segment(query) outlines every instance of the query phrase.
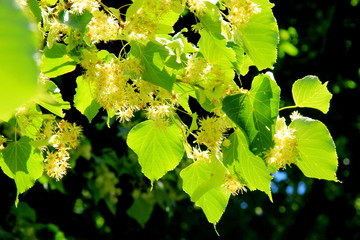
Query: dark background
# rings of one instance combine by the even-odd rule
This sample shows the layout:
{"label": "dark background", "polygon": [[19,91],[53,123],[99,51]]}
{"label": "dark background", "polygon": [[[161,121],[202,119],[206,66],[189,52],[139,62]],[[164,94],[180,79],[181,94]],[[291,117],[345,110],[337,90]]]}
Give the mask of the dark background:
{"label": "dark background", "polygon": [[[132,195],[134,191],[145,193],[149,192],[150,184],[140,173],[140,168],[125,145],[124,136],[131,126],[114,124],[109,128],[105,127],[104,114],[99,114],[90,126],[82,115],[73,109],[67,113],[67,118],[84,126],[84,133],[91,143],[93,156],[89,161],[80,156],[73,168],[59,184],[50,183],[53,189],[46,189],[39,183],[20,197],[21,206],[17,209],[13,207],[16,191],[13,181],[0,173],[0,239],[55,239],[56,233],[59,240],[62,234],[69,239],[130,239],[143,236],[149,239],[331,239],[360,239],[360,161],[359,157],[360,117],[359,105],[360,101],[360,40],[360,2],[356,0],[301,1],[289,0],[277,1],[273,10],[280,29],[294,28],[298,34],[287,40],[299,50],[296,56],[285,55],[276,62],[274,76],[282,90],[283,105],[291,105],[291,87],[294,81],[307,75],[317,75],[322,82],[328,82],[329,89],[333,94],[329,113],[325,115],[316,110],[300,109],[301,114],[323,121],[328,127],[336,143],[339,160],[338,177],[341,183],[306,178],[296,167],[286,169],[286,175],[282,174],[277,176],[272,187],[274,203],[270,202],[264,193],[257,191],[231,197],[226,211],[216,227],[220,237],[216,233],[213,225],[208,223],[202,211],[194,207],[187,195],[180,191],[177,169],[166,175],[162,181],[166,188],[154,187],[155,204],[149,221],[142,227],[126,213],[134,200]],[[122,189],[116,205],[117,211],[115,215],[111,213],[104,200],[95,201],[83,192],[90,191],[94,179],[88,176],[98,174],[99,165],[105,165],[115,174],[118,181],[115,186]],[[82,70],[78,68],[75,72],[55,80],[62,90],[65,100],[72,101],[76,85],[75,78]],[[105,45],[109,50],[118,51],[120,45],[116,42]],[[176,27],[182,28],[181,24],[188,24],[192,17],[184,17]],[[81,203],[82,211],[75,210],[75,202]],[[258,73],[252,68],[249,77]],[[284,110],[281,114],[288,115],[291,111]],[[164,193],[171,197],[157,197]],[[249,84],[248,79],[244,78],[244,85]],[[195,42],[197,36],[189,36]]]}

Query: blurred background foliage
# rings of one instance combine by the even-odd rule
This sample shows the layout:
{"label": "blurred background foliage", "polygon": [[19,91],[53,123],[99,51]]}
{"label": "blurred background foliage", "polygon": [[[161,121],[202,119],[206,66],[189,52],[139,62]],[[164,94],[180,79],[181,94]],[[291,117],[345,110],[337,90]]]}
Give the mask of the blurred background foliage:
{"label": "blurred background foliage", "polygon": [[[334,94],[329,113],[325,115],[315,110],[299,109],[302,114],[322,120],[328,127],[336,143],[339,160],[338,177],[343,183],[322,181],[307,178],[294,166],[276,174],[272,186],[274,203],[261,191],[249,192],[231,198],[225,213],[216,228],[222,239],[360,239],[360,173],[360,155],[358,151],[360,132],[360,81],[360,0],[299,1],[291,0],[284,1],[276,0],[274,10],[280,29],[279,57],[274,70],[275,77],[282,90],[283,105],[292,105],[291,86],[295,80],[310,74],[316,75],[324,82],[328,81],[329,90]],[[67,112],[65,119],[83,125],[86,138],[81,146],[72,155],[72,168],[63,180],[58,182],[43,176],[34,187],[20,197],[20,203],[16,209],[14,203],[16,191],[13,181],[0,173],[0,239],[127,239],[141,237],[152,239],[219,239],[212,225],[208,223],[202,211],[193,204],[182,190],[178,172],[187,164],[184,160],[180,166],[155,183],[151,192],[149,182],[142,174],[135,155],[125,144],[126,135],[135,123],[127,124],[110,123],[108,128],[106,113],[98,114],[91,124],[74,107]],[[54,79],[61,89],[65,100],[72,102],[76,85],[75,78],[83,70],[78,68],[73,72]],[[258,73],[254,67],[242,81],[245,87],[251,83],[251,78]],[[121,46],[117,41],[103,46],[110,51],[118,52]],[[194,19],[185,15],[176,27],[180,30]],[[108,6],[119,7],[127,1],[110,1],[104,1]],[[190,40],[196,43],[197,37],[189,35]],[[284,110],[283,115],[291,113]]]}

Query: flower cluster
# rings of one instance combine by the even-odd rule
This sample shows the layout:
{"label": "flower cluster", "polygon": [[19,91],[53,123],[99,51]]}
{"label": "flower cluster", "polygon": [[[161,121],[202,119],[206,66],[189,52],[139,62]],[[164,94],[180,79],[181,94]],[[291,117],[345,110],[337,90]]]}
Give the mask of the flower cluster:
{"label": "flower cluster", "polygon": [[71,5],[70,9],[72,10],[70,11],[76,14],[82,14],[85,10],[91,12],[93,12],[99,9],[100,8],[100,4],[95,0],[69,0],[69,2]]}
{"label": "flower cluster", "polygon": [[119,24],[117,20],[113,17],[100,10],[97,10],[92,13],[93,17],[87,26],[88,30],[86,35],[89,37],[92,42],[97,42],[102,41],[107,42],[111,40],[117,40],[121,32],[121,29]]}
{"label": "flower cluster", "polygon": [[169,12],[174,5],[174,1],[170,0],[143,0],[140,7],[132,15],[128,15],[124,24],[123,34],[128,37],[128,41],[134,40],[136,41],[145,43],[149,40],[154,38],[158,28],[160,22],[165,14]]}
{"label": "flower cluster", "polygon": [[207,150],[203,151],[199,149],[195,148],[192,149],[192,153],[190,157],[190,158],[194,159],[196,161],[200,161],[208,163],[210,162],[210,152]]}
{"label": "flower cluster", "polygon": [[46,153],[46,157],[44,161],[44,167],[46,172],[48,176],[54,178],[58,181],[66,174],[67,168],[70,168],[70,165],[68,161],[70,158],[69,150],[77,147],[80,143],[80,139],[82,136],[82,129],[74,123],[72,124],[65,120],[61,120],[58,124],[53,117],[44,121],[43,125],[38,134],[37,140],[47,142],[47,144],[40,147]]}
{"label": "flower cluster", "polygon": [[236,27],[239,27],[245,24],[249,21],[252,16],[260,12],[261,12],[261,10],[260,6],[251,1],[247,0],[223,0],[223,1],[228,9],[228,13],[227,18],[232,25]]}
{"label": "flower cluster", "polygon": [[235,176],[228,174],[227,174],[225,178],[225,182],[222,186],[224,187],[232,193],[232,195],[237,195],[240,191],[240,193],[247,192],[247,190],[245,187],[246,185],[239,182],[239,181],[236,176]]}
{"label": "flower cluster", "polygon": [[177,98],[175,93],[173,94],[162,88],[141,79],[142,67],[139,60],[135,58],[120,59],[113,57],[106,58],[105,60],[100,59],[95,52],[87,51],[83,51],[84,60],[81,64],[87,70],[83,76],[91,85],[92,93],[95,100],[105,109],[116,114],[120,122],[130,121],[136,111],[142,110],[146,110],[148,119],[159,120],[169,117],[173,111],[173,106],[177,104]]}
{"label": "flower cluster", "polygon": [[193,54],[188,56],[187,67],[186,65],[183,81],[198,86],[203,89],[206,96],[211,102],[212,104],[216,105],[221,102],[223,98],[228,94],[226,93],[239,89],[236,85],[233,80],[234,74],[233,70],[224,68],[224,67],[208,63],[205,58]]}
{"label": "flower cluster", "polygon": [[199,131],[196,132],[196,138],[195,142],[201,144],[205,145],[210,151],[214,152],[218,152],[220,149],[220,147],[224,138],[224,134],[226,131],[228,127],[227,121],[225,119],[218,117],[214,116],[216,117],[208,117],[203,119],[198,122],[200,122],[200,126]]}
{"label": "flower cluster", "polygon": [[67,168],[70,168],[70,165],[68,161],[70,159],[70,155],[66,149],[61,149],[58,151],[48,151],[45,160],[44,159],[45,164],[44,168],[48,176],[54,178],[58,181],[67,173]]}
{"label": "flower cluster", "polygon": [[273,138],[274,142],[274,146],[266,155],[266,162],[270,165],[272,165],[278,168],[285,168],[286,166],[296,162],[297,154],[298,154],[297,149],[297,139],[295,134],[295,130],[287,126],[286,125],[284,119],[277,119],[277,130]]}
{"label": "flower cluster", "polygon": [[205,1],[199,0],[187,0],[188,7],[191,12],[195,12],[199,14],[201,14],[206,10],[206,6],[204,2]]}

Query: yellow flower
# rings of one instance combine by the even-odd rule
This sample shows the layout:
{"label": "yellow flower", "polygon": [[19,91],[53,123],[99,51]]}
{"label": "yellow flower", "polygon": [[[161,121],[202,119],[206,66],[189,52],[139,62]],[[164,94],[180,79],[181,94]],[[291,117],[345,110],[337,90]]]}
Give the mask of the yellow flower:
{"label": "yellow flower", "polygon": [[291,165],[292,163],[296,163],[297,153],[298,155],[297,146],[297,139],[295,134],[295,130],[287,126],[283,117],[282,119],[277,119],[276,128],[276,132],[273,138],[274,142],[274,146],[269,152],[265,154],[266,160],[267,163],[274,166],[278,168],[284,168],[288,165]]}
{"label": "yellow flower", "polygon": [[245,192],[247,192],[247,190],[245,187],[246,185],[239,182],[236,176],[233,176],[229,174],[225,177],[225,181],[226,181],[222,186],[226,188],[226,189],[232,193],[232,195],[237,195],[239,192],[243,194]]}
{"label": "yellow flower", "polygon": [[191,156],[190,157],[197,161],[201,161],[209,163],[210,161],[210,152],[207,150],[203,151],[199,149],[195,148],[193,148],[193,152]]}
{"label": "yellow flower", "polygon": [[261,10],[260,6],[251,1],[247,0],[223,0],[223,1],[228,9],[228,17],[227,17],[231,24],[236,27],[239,27],[245,24],[249,21],[252,16],[260,12],[261,12]]}
{"label": "yellow flower", "polygon": [[198,132],[196,134],[196,138],[195,142],[200,143],[198,144],[203,144],[209,148],[209,150],[216,152],[220,150],[220,146],[224,138],[223,135],[224,133],[227,129],[228,128],[226,120],[224,118],[216,117],[208,117],[199,121],[200,123],[200,128]]}
{"label": "yellow flower", "polygon": [[70,164],[68,162],[69,157],[69,153],[65,150],[67,149],[62,149],[61,151],[53,152],[48,151],[46,156],[44,169],[49,177],[54,178],[58,181],[65,175],[66,175],[67,169],[68,168],[70,168]]}

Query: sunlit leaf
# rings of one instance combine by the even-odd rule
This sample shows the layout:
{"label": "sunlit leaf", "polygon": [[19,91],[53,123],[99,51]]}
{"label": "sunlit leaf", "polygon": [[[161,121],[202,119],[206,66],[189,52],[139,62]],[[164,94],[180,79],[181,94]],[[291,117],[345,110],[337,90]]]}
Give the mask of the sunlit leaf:
{"label": "sunlit leaf", "polygon": [[295,129],[295,133],[297,140],[298,156],[296,164],[304,174],[305,176],[314,178],[337,181],[336,172],[338,165],[336,148],[332,138],[326,126],[322,123],[320,121],[305,117],[299,117],[292,122],[288,127]]}
{"label": "sunlit leaf", "polygon": [[40,68],[43,73],[48,77],[53,78],[75,70],[76,66],[76,62],[68,55],[66,49],[66,45],[64,44],[58,43],[56,41],[50,49],[47,45],[44,49],[44,51]]}
{"label": "sunlit leaf", "polygon": [[90,22],[93,16],[90,12],[86,11],[83,11],[83,13],[79,14],[72,13],[71,11],[67,10],[63,10],[59,12],[59,19],[61,23],[71,27],[79,29],[82,32],[84,32],[88,23]]}
{"label": "sunlit leaf", "polygon": [[194,201],[197,206],[201,207],[210,223],[216,223],[219,221],[225,210],[231,193],[226,188],[221,185],[225,183],[225,170],[224,166],[215,160],[210,163],[198,161],[191,164],[187,167],[182,170],[180,175],[183,181],[183,190],[190,195],[192,201]]}
{"label": "sunlit leaf", "polygon": [[317,76],[312,76],[310,75],[296,81],[293,85],[292,92],[293,96],[296,106],[301,107],[306,107],[318,109],[324,113],[328,112],[330,105],[330,101],[333,95],[328,91],[327,86],[327,82],[323,84],[321,82]]}
{"label": "sunlit leaf", "polygon": [[65,116],[65,113],[62,111],[70,109],[70,103],[66,101],[64,101],[61,94],[59,89],[54,82],[50,81],[46,81],[45,83],[41,85],[42,91],[38,98],[35,101],[35,102],[58,116],[63,117]]}
{"label": "sunlit leaf", "polygon": [[127,142],[128,145],[138,156],[142,171],[146,177],[148,177],[152,182],[159,179],[167,172],[175,168],[179,163],[182,158],[185,151],[184,149],[181,129],[176,124],[171,124],[168,126],[158,126],[156,121],[148,120],[143,122],[142,122],[132,128],[128,135]]}
{"label": "sunlit leaf", "polygon": [[21,140],[7,144],[9,145],[1,152],[0,159],[0,165],[4,173],[11,178],[14,179],[17,188],[17,192],[16,203],[17,205],[19,194],[23,193],[28,189],[33,186],[34,182],[42,175],[43,171],[43,158],[40,150],[33,148],[30,144],[31,139],[26,136],[24,136],[19,139]]}
{"label": "sunlit leaf", "polygon": [[233,50],[227,46],[227,42],[224,36],[222,35],[221,30],[220,13],[216,6],[207,2],[208,9],[207,13],[200,17],[201,24],[204,26],[204,29],[200,30],[200,39],[198,44],[200,51],[208,62],[211,64],[215,64],[228,66],[232,66],[232,62],[236,62],[235,54]]}
{"label": "sunlit leaf", "polygon": [[39,71],[36,61],[35,56],[37,49],[34,33],[31,24],[23,14],[19,6],[17,6],[16,2],[11,0],[2,0],[0,3],[0,85],[0,119],[7,120],[15,110],[17,108],[36,95],[37,91],[37,82]]}
{"label": "sunlit leaf", "polygon": [[76,80],[77,84],[76,93],[74,97],[74,105],[80,112],[86,116],[90,123],[92,120],[96,115],[101,106],[95,100],[92,93],[92,89],[89,81],[85,79],[81,76],[79,76]]}
{"label": "sunlit leaf", "polygon": [[257,1],[252,1],[259,5],[260,12],[255,14],[249,18],[249,22],[235,30],[235,42],[243,46],[244,50],[248,54],[252,61],[259,70],[262,70],[268,68],[273,68],[273,64],[276,62],[277,56],[277,47],[279,40],[279,32],[276,20],[273,15],[271,8],[273,5],[267,0],[261,0]]}
{"label": "sunlit leaf", "polygon": [[234,174],[239,178],[240,182],[245,183],[247,187],[251,190],[260,190],[264,192],[269,196],[270,200],[272,200],[271,192],[270,187],[270,182],[272,178],[267,170],[265,163],[261,158],[255,155],[249,150],[249,146],[246,138],[244,134],[241,130],[236,130],[229,138],[231,144],[227,147],[224,146],[222,147],[224,159],[223,161],[225,166]]}
{"label": "sunlit leaf", "polygon": [[280,89],[274,80],[267,74],[261,74],[254,78],[251,88],[248,92],[240,94],[225,97],[223,101],[223,111],[227,114],[229,118],[245,131],[249,138],[250,149],[257,154],[262,153],[273,145],[272,137],[274,132],[275,121],[278,114],[278,110],[280,98]]}
{"label": "sunlit leaf", "polygon": [[166,69],[164,63],[165,59],[169,56],[169,52],[166,47],[158,43],[150,41],[146,46],[140,44],[134,43],[131,46],[131,54],[136,57],[140,59],[144,69],[142,76],[144,80],[154,84],[170,91],[171,90],[176,79],[175,75],[170,75]]}

